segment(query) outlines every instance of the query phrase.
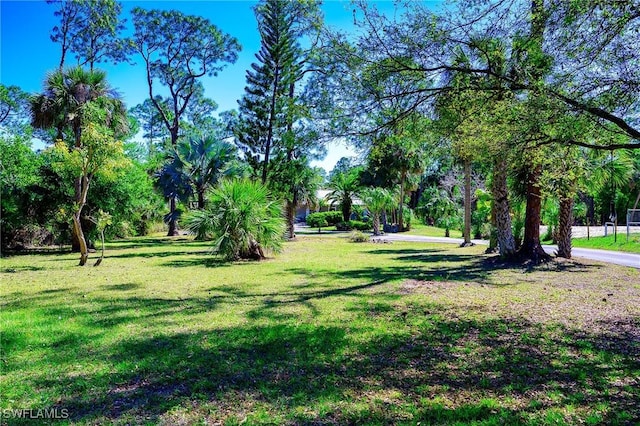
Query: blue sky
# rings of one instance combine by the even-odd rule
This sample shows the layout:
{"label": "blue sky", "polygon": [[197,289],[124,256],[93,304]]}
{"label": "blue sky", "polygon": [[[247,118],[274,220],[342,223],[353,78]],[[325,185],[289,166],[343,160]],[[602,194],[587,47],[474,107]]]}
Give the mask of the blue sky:
{"label": "blue sky", "polygon": [[[0,0],[0,81],[6,85],[16,85],[31,93],[39,92],[47,72],[57,68],[60,58],[60,46],[50,40],[51,29],[59,22],[53,14],[55,7],[42,0],[7,1]],[[127,31],[131,31],[129,11],[134,7],[169,9],[176,9],[188,14],[200,15],[207,18],[224,32],[236,37],[243,47],[237,63],[228,66],[217,76],[204,80],[206,96],[216,101],[219,106],[218,112],[237,108],[237,101],[244,92],[246,71],[254,61],[261,42],[252,8],[256,2],[244,0],[196,1],[123,1],[123,17],[127,19]],[[100,68],[106,70],[110,84],[120,92],[128,107],[141,103],[148,95],[144,70],[140,67],[123,63],[117,65],[99,64]],[[353,8],[348,1],[332,0],[324,3],[322,8],[325,14],[325,23],[348,31],[353,28]],[[339,158],[355,154],[340,143],[330,147],[326,160],[314,164],[330,170]],[[393,10],[393,2],[380,0],[376,4],[383,10]],[[75,58],[70,56],[66,65],[74,65]]]}

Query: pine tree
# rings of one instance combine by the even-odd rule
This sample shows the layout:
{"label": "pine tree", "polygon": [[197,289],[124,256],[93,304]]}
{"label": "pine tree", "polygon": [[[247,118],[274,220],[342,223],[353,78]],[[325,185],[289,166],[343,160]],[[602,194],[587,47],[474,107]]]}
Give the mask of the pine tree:
{"label": "pine tree", "polygon": [[266,184],[270,158],[275,145],[286,131],[292,128],[292,120],[285,110],[294,94],[294,84],[301,78],[302,70],[301,50],[297,42],[294,28],[295,16],[293,4],[284,0],[267,0],[255,9],[261,40],[261,49],[256,55],[257,60],[247,72],[247,84],[244,95],[240,102],[240,122],[236,130],[236,134],[249,162],[261,176],[262,182]]}

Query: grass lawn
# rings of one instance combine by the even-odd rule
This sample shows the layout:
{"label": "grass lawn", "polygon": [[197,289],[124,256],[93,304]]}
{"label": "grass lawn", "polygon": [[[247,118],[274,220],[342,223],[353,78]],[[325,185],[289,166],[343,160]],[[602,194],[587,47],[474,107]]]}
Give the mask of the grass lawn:
{"label": "grass lawn", "polygon": [[[348,242],[344,235],[305,237],[285,245],[285,252],[265,262],[222,264],[208,254],[206,244],[182,239],[142,238],[110,243],[102,266],[78,268],[76,254],[40,254],[0,259],[0,322],[2,342],[0,409],[68,409],[69,419],[55,424],[362,424],[634,424],[640,421],[640,270],[609,265],[563,261],[528,270],[500,265],[482,253],[484,247],[407,243],[380,244]],[[18,419],[1,420],[10,424],[22,424]]]}
{"label": "grass lawn", "polygon": [[[407,234],[414,235],[436,237],[445,237],[445,229],[432,226],[425,225],[420,223],[420,222],[416,220],[412,222],[410,231],[407,231]],[[462,231],[455,229],[450,229],[450,238],[462,238]]]}
{"label": "grass lawn", "polygon": [[617,242],[614,242],[614,236],[612,235],[597,237],[592,237],[588,240],[585,238],[580,238],[572,239],[572,245],[575,247],[597,249],[620,251],[627,252],[640,253],[640,234],[630,234],[628,242],[627,241],[626,230],[617,234]]}

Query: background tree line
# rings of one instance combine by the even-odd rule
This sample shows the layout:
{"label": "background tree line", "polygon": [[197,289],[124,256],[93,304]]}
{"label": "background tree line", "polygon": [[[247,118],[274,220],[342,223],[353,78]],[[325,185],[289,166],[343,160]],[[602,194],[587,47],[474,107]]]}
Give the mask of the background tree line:
{"label": "background tree line", "polygon": [[[450,10],[432,10],[419,1],[401,5],[392,20],[364,1],[357,3],[353,19],[361,31],[357,35],[341,33],[324,26],[319,1],[263,0],[254,7],[262,44],[246,77],[247,85],[237,110],[216,114],[217,102],[205,96],[202,77],[212,76],[237,59],[241,45],[204,18],[175,11],[132,9],[132,37],[125,37],[121,5],[113,0],[62,2],[49,0],[60,22],[50,34],[61,49],[60,66],[48,76],[41,94],[29,96],[16,87],[1,86],[0,114],[2,153],[2,246],[18,248],[28,242],[72,242],[85,264],[90,241],[100,233],[95,220],[99,211],[111,214],[111,225],[104,229],[108,237],[145,234],[164,219],[169,235],[177,235],[181,218],[199,237],[214,239],[217,248],[228,257],[264,257],[263,247],[278,249],[278,227],[246,223],[241,226],[256,228],[241,238],[220,225],[239,219],[222,215],[236,205],[263,203],[266,208],[251,210],[251,215],[283,215],[287,238],[295,238],[296,207],[304,202],[317,207],[324,201],[313,199],[320,186],[331,190],[327,200],[342,212],[344,224],[352,218],[355,197],[367,204],[374,233],[380,233],[383,221],[402,232],[414,217],[446,229],[462,228],[466,244],[474,237],[489,238],[502,257],[545,260],[541,236],[558,242],[560,256],[571,257],[571,224],[599,224],[615,216],[619,222],[637,201],[640,164],[637,122],[639,77],[636,50],[640,12],[634,4],[611,1],[457,1]],[[147,101],[126,110],[97,65],[104,62],[141,62],[146,70]],[[345,137],[361,154],[357,160],[339,162],[327,180],[309,162],[325,155],[326,141]],[[33,136],[46,141],[49,147],[40,153],[30,150]],[[549,235],[539,235],[541,222],[549,226]],[[142,135],[144,144],[134,142],[134,135]],[[72,54],[78,66],[68,68]],[[228,238],[246,241],[228,245]],[[221,183],[231,179],[239,186]]]}

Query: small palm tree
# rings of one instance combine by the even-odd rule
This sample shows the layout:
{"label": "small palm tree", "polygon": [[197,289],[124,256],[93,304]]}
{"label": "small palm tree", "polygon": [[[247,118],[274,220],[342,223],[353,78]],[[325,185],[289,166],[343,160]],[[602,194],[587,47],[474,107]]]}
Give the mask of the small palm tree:
{"label": "small palm tree", "polygon": [[272,167],[270,171],[270,180],[269,185],[273,192],[284,199],[287,231],[287,237],[291,239],[295,238],[294,226],[296,209],[300,204],[305,204],[312,205],[316,203],[316,193],[322,179],[317,170],[309,166],[307,157],[286,160],[276,157],[272,163]]}
{"label": "small palm tree", "polygon": [[380,235],[380,216],[386,209],[391,208],[394,204],[394,200],[389,191],[383,188],[376,187],[374,188],[367,188],[360,191],[360,197],[370,212],[373,220],[373,235]]}
{"label": "small palm tree", "polygon": [[333,190],[325,198],[332,203],[339,203],[342,213],[344,222],[348,222],[350,218],[353,202],[353,198],[357,195],[360,188],[360,185],[358,169],[352,169],[351,171],[343,173],[336,174],[329,183],[329,187]]}
{"label": "small palm tree", "polygon": [[192,212],[185,219],[187,229],[201,239],[214,239],[214,251],[227,260],[250,259],[260,260],[265,258],[265,249],[276,253],[281,249],[284,231],[284,225],[281,204],[271,200],[267,188],[259,183],[246,180],[225,180],[220,181],[220,185],[209,192],[209,203],[205,209]]}
{"label": "small palm tree", "polygon": [[[156,175],[159,185],[162,189],[165,197],[174,205],[176,200],[187,201],[194,193],[197,198],[198,209],[203,209],[205,205],[205,193],[208,188],[216,184],[224,177],[236,176],[242,172],[236,157],[237,148],[233,145],[210,136],[206,136],[202,138],[192,138],[179,142],[169,155],[168,161]],[[165,220],[169,225],[169,236],[177,235],[177,221],[181,215],[181,211],[172,206],[169,214],[165,216]]]}

